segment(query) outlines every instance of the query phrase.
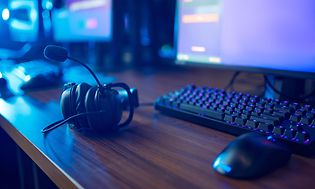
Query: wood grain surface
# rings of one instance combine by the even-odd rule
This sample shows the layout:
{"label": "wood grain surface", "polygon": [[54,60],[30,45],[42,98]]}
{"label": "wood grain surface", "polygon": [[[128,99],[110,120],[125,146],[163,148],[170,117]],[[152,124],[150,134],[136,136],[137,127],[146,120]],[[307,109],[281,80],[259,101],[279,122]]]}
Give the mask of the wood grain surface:
{"label": "wood grain surface", "polygon": [[[26,95],[5,100],[0,99],[0,125],[9,135],[56,184],[59,188],[175,188],[252,188],[312,188],[315,181],[313,177],[315,173],[315,159],[293,155],[288,165],[264,177],[254,180],[235,180],[217,174],[211,167],[213,161],[218,153],[235,137],[228,134],[163,115],[151,106],[142,106],[137,109],[133,120],[130,126],[114,134],[102,135],[90,132],[79,132],[71,129],[65,125],[45,136],[39,131],[44,127],[52,122],[62,118],[59,103],[61,88],[43,91],[33,92]],[[149,70],[135,71],[131,70],[110,75],[116,77],[118,81],[126,82],[132,87],[139,88],[140,103],[153,102],[158,96],[191,83],[207,86],[224,87],[233,74],[227,71],[196,69],[177,69],[175,70]],[[250,74],[241,76],[240,80],[244,81],[237,84],[237,89],[260,93],[261,80],[259,76]]]}

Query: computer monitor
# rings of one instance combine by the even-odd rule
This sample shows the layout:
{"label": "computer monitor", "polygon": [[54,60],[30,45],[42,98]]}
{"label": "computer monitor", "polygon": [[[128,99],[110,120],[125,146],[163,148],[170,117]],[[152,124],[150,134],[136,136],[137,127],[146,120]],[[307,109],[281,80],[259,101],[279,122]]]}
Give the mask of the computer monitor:
{"label": "computer monitor", "polygon": [[0,37],[2,40],[0,43],[0,48],[18,49],[22,45],[27,42],[34,42],[38,40],[39,28],[38,0],[23,0],[25,1],[17,0],[5,0],[0,2],[0,11],[1,15],[0,20]]}
{"label": "computer monitor", "polygon": [[102,41],[106,42],[112,40],[112,0],[65,0],[62,8],[53,10],[52,15],[52,24],[54,36],[54,40],[58,42],[84,42],[88,41],[97,42]]}
{"label": "computer monitor", "polygon": [[179,0],[177,4],[177,18],[175,30],[176,37],[177,61],[178,64],[184,64],[203,65],[227,69],[235,69],[239,71],[252,71],[267,74],[308,78],[315,78],[315,0],[237,0]]}

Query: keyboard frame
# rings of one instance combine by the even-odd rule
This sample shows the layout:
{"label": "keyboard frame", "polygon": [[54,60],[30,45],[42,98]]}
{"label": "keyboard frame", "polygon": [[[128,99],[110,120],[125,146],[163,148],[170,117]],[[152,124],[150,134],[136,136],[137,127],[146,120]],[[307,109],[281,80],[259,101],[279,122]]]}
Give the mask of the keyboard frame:
{"label": "keyboard frame", "polygon": [[[250,132],[255,132],[263,135],[270,136],[265,134],[267,133],[260,132],[257,130],[252,130],[247,128],[229,124],[225,121],[218,120],[191,112],[182,110],[174,107],[175,106],[167,105],[160,102],[163,96],[158,98],[155,102],[155,109],[159,111],[164,114],[177,118],[194,123],[210,128],[237,136]],[[315,154],[315,143],[313,140],[308,144],[295,143],[287,140],[285,140],[280,137],[271,134],[271,136],[281,143],[287,145],[291,149],[293,153],[305,156],[310,156]]]}

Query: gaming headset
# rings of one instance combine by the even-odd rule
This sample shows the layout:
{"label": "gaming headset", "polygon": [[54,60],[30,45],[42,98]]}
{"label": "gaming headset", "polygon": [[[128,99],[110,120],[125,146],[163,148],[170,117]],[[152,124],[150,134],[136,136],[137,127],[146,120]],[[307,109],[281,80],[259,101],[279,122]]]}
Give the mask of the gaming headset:
{"label": "gaming headset", "polygon": [[[113,83],[102,85],[92,70],[86,65],[78,60],[75,59],[68,56],[68,51],[62,47],[52,45],[48,45],[44,51],[44,55],[48,60],[60,62],[64,62],[68,59],[76,62],[82,65],[89,71],[96,81],[98,85],[96,86],[92,86],[86,83],[75,84],[75,83],[66,84],[63,92],[61,96],[61,100],[60,105],[64,119],[51,124],[43,129],[42,132],[46,133],[68,122],[72,124],[74,128],[79,129],[88,128],[103,133],[115,131],[129,124],[132,120],[134,112],[134,105],[132,95],[129,86],[124,83]],[[126,91],[128,95],[129,115],[127,119],[122,123],[120,123],[123,111],[122,100],[118,92],[118,91],[113,88],[121,88]]]}

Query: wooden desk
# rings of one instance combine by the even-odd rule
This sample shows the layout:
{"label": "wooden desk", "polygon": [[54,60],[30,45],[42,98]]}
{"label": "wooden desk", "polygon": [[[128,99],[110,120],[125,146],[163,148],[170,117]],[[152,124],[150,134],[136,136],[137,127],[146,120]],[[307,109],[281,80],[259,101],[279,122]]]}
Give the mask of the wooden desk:
{"label": "wooden desk", "polygon": [[[62,118],[59,106],[59,97],[62,89],[52,90],[32,93],[26,96],[12,98],[6,101],[0,99],[0,125],[9,135],[56,184],[59,188],[187,188],[310,188],[315,182],[314,178],[315,172],[315,160],[313,159],[294,155],[288,165],[260,179],[249,181],[243,181],[227,178],[218,174],[212,169],[211,164],[216,156],[234,137],[230,135],[161,114],[149,106],[141,107],[136,110],[134,118],[129,127],[115,134],[106,136],[98,136],[78,133],[66,126],[61,127],[53,131],[45,138],[40,131],[43,127],[52,122]],[[196,69],[191,71],[183,70],[178,71],[144,72],[127,71],[123,73],[115,74],[119,81],[127,82],[130,86],[138,88],[141,102],[151,102],[164,93],[181,87],[189,83],[219,87],[223,87],[231,77],[231,72],[200,70]]]}

